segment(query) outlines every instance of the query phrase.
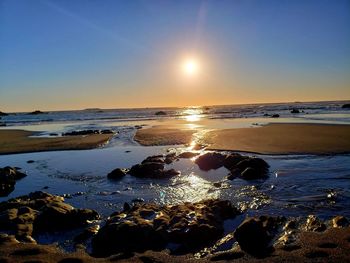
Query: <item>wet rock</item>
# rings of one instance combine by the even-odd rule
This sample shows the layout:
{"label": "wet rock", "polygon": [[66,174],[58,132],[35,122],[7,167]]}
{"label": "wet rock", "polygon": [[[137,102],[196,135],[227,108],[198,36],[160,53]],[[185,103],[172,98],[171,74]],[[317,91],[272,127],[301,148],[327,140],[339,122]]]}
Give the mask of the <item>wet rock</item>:
{"label": "wet rock", "polygon": [[174,161],[178,159],[177,158],[175,151],[174,153],[170,153],[166,155],[164,160],[165,164],[170,164]]}
{"label": "wet rock", "polygon": [[335,217],[331,220],[331,222],[333,227],[338,228],[343,227],[347,227],[349,224],[349,222],[346,217],[342,216],[337,216]]}
{"label": "wet rock", "polygon": [[128,170],[124,169],[116,168],[107,175],[108,179],[115,180],[119,180],[121,179],[126,175],[127,171]]}
{"label": "wet rock", "polygon": [[342,108],[346,109],[350,109],[350,104],[346,104],[342,105]]}
{"label": "wet rock", "polygon": [[309,215],[307,218],[305,226],[305,229],[306,231],[321,232],[326,230],[326,225],[319,220],[315,215]]}
{"label": "wet rock", "polygon": [[184,158],[184,159],[188,158],[192,158],[198,155],[199,155],[199,153],[193,152],[183,152],[176,157],[180,158]]}
{"label": "wet rock", "polygon": [[4,197],[9,195],[15,188],[16,181],[25,177],[27,175],[19,170],[22,168],[14,167],[5,166],[7,167],[0,168],[0,197]]}
{"label": "wet rock", "polygon": [[35,111],[28,113],[28,115],[35,115],[46,114],[48,114],[39,110],[35,110]]}
{"label": "wet rock", "polygon": [[68,230],[77,227],[83,226],[94,220],[99,219],[99,215],[94,210],[86,209],[74,209],[71,205],[64,203],[64,199],[62,197],[53,195],[40,191],[31,193],[28,195],[15,198],[0,203],[0,229],[15,234],[20,241],[30,242],[32,235],[39,234],[44,232]]}
{"label": "wet rock", "polygon": [[278,114],[274,114],[270,117],[273,118],[279,118],[281,116]]}
{"label": "wet rock", "polygon": [[94,236],[98,232],[99,228],[99,225],[93,225],[95,226],[90,226],[84,229],[81,233],[74,237],[73,242],[79,244],[77,243],[82,243]]}
{"label": "wet rock", "polygon": [[212,169],[217,169],[223,166],[226,158],[226,156],[220,153],[214,152],[209,152],[199,156],[195,161],[195,162],[199,167],[201,170],[208,171]]}
{"label": "wet rock", "polygon": [[295,108],[294,107],[291,111],[292,114],[297,114],[301,112],[297,109]]}
{"label": "wet rock", "polygon": [[27,162],[28,164],[36,162],[33,160],[28,160]]}
{"label": "wet rock", "polygon": [[261,220],[253,218],[248,218],[234,231],[234,236],[241,248],[243,250],[250,254],[255,256],[260,257],[267,255],[271,251],[270,242],[271,238],[268,234],[266,227],[265,228]]}
{"label": "wet rock", "polygon": [[161,206],[151,203],[136,204],[129,209],[121,212],[117,212],[112,214],[106,223],[92,240],[92,247],[94,256],[107,256],[121,252],[132,252],[150,250],[160,250],[165,248],[168,243],[178,243],[179,247],[177,251],[187,252],[205,246],[220,236],[223,232],[223,224],[226,219],[235,217],[239,212],[229,201],[210,200],[194,203],[186,203],[178,205],[168,206]]}
{"label": "wet rock", "polygon": [[226,158],[227,162],[226,166],[230,171],[229,176],[228,174],[227,179],[232,180],[236,178],[239,178],[247,180],[251,180],[265,178],[268,176],[269,166],[263,159],[259,158],[243,156],[236,154]]}
{"label": "wet rock", "polygon": [[165,170],[164,168],[165,162],[163,156],[151,156],[147,158],[140,164],[137,164],[131,167],[131,168],[128,172],[130,175],[141,178],[151,178],[160,179],[172,177],[180,174],[179,173],[173,169],[169,170]]}
{"label": "wet rock", "polygon": [[155,115],[160,116],[168,115],[167,114],[167,113],[163,111],[159,111],[155,113]]}
{"label": "wet rock", "polygon": [[84,135],[101,134],[111,134],[115,133],[111,130],[82,130],[80,131],[74,131],[70,132],[62,133],[62,136],[80,136]]}
{"label": "wet rock", "polygon": [[10,115],[1,111],[0,112],[0,116],[7,116]]}

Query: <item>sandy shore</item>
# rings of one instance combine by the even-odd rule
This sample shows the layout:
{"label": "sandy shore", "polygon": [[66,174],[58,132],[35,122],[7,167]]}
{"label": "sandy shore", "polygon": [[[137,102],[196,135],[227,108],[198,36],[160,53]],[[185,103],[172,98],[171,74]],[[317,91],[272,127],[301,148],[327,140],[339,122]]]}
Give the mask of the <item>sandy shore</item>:
{"label": "sandy shore", "polygon": [[95,148],[107,142],[111,138],[112,134],[96,134],[85,136],[68,136],[52,138],[28,137],[36,134],[35,132],[20,130],[0,130],[0,154],[20,153],[29,152],[49,151],[58,150],[71,150],[88,149]]}
{"label": "sandy shore", "polygon": [[154,126],[149,128],[138,130],[134,138],[134,140],[145,146],[162,145],[176,145],[189,143],[191,141],[193,133],[195,133],[195,130],[190,130],[180,129],[161,125],[163,126]]}
{"label": "sandy shore", "polygon": [[[342,153],[350,152],[350,125],[334,125],[312,124],[270,124],[265,126],[254,128],[244,128],[215,130],[205,133],[199,141],[201,144],[209,145],[207,149],[241,151],[268,154],[293,154],[302,153],[319,154]],[[143,145],[159,145],[184,144],[191,143],[192,138],[191,134],[188,130],[174,129],[159,126],[153,128],[145,129],[138,131],[135,137],[137,141]]]}

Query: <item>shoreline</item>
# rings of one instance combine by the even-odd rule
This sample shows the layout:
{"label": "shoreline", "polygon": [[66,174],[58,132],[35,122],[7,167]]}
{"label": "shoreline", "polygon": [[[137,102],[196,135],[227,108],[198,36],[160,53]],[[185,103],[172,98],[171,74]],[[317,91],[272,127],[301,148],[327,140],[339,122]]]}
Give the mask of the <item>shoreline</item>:
{"label": "shoreline", "polygon": [[167,126],[160,126],[143,129],[137,131],[135,138],[142,137],[138,142],[142,145],[147,146],[158,145],[157,137],[170,138],[167,140],[163,140],[163,145],[176,145],[176,141],[181,141],[177,144],[196,144],[205,145],[207,150],[229,151],[253,153],[269,155],[308,154],[326,155],[333,154],[343,154],[350,153],[350,125],[336,124],[313,124],[291,123],[271,123],[260,127],[248,128],[240,128],[211,130],[203,134],[203,136],[194,140],[184,136],[184,130],[180,129],[172,129],[171,134],[167,132],[168,130]]}
{"label": "shoreline", "polygon": [[111,134],[94,134],[82,136],[67,136],[51,138],[33,137],[29,137],[38,134],[38,132],[21,130],[13,129],[15,130],[7,129],[5,130],[0,130],[0,155],[27,153],[53,151],[76,150],[80,150],[93,149],[105,144],[110,140],[113,135]]}

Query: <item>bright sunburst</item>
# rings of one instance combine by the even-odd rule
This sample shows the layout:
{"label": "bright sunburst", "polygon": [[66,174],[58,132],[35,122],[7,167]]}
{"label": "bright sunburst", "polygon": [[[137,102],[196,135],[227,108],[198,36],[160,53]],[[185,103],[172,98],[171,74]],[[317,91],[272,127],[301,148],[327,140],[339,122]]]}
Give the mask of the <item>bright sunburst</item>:
{"label": "bright sunburst", "polygon": [[197,74],[199,70],[199,64],[197,60],[193,58],[188,58],[190,59],[187,59],[183,62],[182,69],[185,74],[189,76],[193,76]]}

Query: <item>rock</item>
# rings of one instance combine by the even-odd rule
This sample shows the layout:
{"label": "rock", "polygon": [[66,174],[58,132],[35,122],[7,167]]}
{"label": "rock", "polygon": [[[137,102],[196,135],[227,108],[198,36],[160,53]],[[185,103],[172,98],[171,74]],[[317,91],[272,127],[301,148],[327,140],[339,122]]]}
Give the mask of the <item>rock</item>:
{"label": "rock", "polygon": [[295,108],[294,107],[291,111],[292,114],[297,114],[301,112],[297,109]]}
{"label": "rock", "polygon": [[35,110],[35,111],[28,113],[28,115],[35,115],[46,114],[48,114],[39,110]]}
{"label": "rock", "polygon": [[79,136],[84,135],[101,134],[111,134],[115,133],[111,130],[82,130],[80,131],[74,131],[70,132],[62,133],[62,136]]}
{"label": "rock", "polygon": [[119,180],[123,178],[126,174],[127,173],[127,169],[124,169],[116,168],[107,175],[108,179],[115,180]]}
{"label": "rock", "polygon": [[176,157],[181,158],[186,158],[184,159],[188,158],[192,158],[198,155],[199,155],[199,153],[193,152],[183,152]]}
{"label": "rock", "polygon": [[21,168],[16,167],[12,167],[6,166],[7,167],[0,168],[0,197],[4,197],[9,195],[15,188],[16,181],[25,177],[27,175],[26,174],[19,171]]}
{"label": "rock", "polygon": [[33,160],[28,160],[27,162],[28,164],[36,162]]}
{"label": "rock", "polygon": [[98,226],[100,225],[92,225],[94,226],[90,226],[84,229],[81,233],[74,237],[73,242],[77,244],[82,243],[94,236],[98,231],[100,227]]}
{"label": "rock", "polygon": [[230,170],[234,169],[239,162],[250,157],[243,156],[237,153],[232,153],[228,155],[227,155],[224,160],[224,164],[223,162],[224,167]]}
{"label": "rock", "polygon": [[141,164],[137,164],[131,167],[131,168],[127,173],[133,176],[143,178],[151,178],[160,179],[172,177],[180,174],[179,172],[174,170],[175,169],[167,170],[164,169],[165,161],[164,157],[161,155],[157,156],[152,156],[148,157],[144,160],[143,160]]}
{"label": "rock", "polygon": [[326,230],[326,225],[319,220],[315,215],[309,215],[307,218],[306,224],[305,225],[305,229],[306,231],[321,232]]}
{"label": "rock", "polygon": [[234,236],[241,248],[241,249],[254,256],[260,257],[265,255],[269,253],[270,249],[269,243],[271,239],[268,234],[266,229],[263,225],[262,221],[258,219],[252,218],[247,218],[244,222],[240,224],[238,228],[234,231]]}
{"label": "rock", "polygon": [[99,215],[94,210],[86,209],[76,209],[70,205],[63,202],[64,200],[62,197],[53,195],[41,191],[31,193],[28,195],[15,198],[0,203],[0,229],[5,230],[12,234],[15,234],[17,239],[23,242],[31,242],[32,236],[41,233],[54,231],[55,232],[68,230],[88,224],[91,221],[99,219]]}
{"label": "rock", "polygon": [[349,104],[345,104],[341,106],[343,107],[341,108],[348,109],[350,108],[350,103]]}
{"label": "rock", "polygon": [[155,113],[155,115],[160,116],[168,115],[167,114],[167,113],[163,111],[159,111]]}
{"label": "rock", "polygon": [[336,228],[347,227],[349,224],[349,222],[346,217],[342,216],[337,216],[335,217],[331,220],[332,224],[332,226]]}
{"label": "rock", "polygon": [[207,171],[213,169],[217,169],[223,166],[226,158],[226,156],[220,153],[214,152],[209,152],[199,156],[195,161],[195,162],[199,167],[202,170]]}
{"label": "rock", "polygon": [[274,114],[270,117],[273,118],[279,118],[281,116],[278,114]]}
{"label": "rock", "polygon": [[0,116],[8,116],[10,114],[5,113],[0,111]]}
{"label": "rock", "polygon": [[241,178],[247,180],[252,180],[261,178],[261,173],[257,170],[253,168],[249,167],[245,169],[241,174]]}
{"label": "rock", "polygon": [[223,233],[223,226],[224,220],[235,217],[239,212],[229,201],[213,200],[207,200],[196,203],[187,203],[170,206],[161,206],[151,203],[138,203],[129,209],[114,213],[110,217],[106,223],[92,239],[92,248],[94,256],[102,257],[107,256],[121,252],[139,252],[147,250],[160,250],[165,248],[168,243],[178,243],[179,247],[177,251],[193,251],[193,249],[204,247],[217,238]]}

